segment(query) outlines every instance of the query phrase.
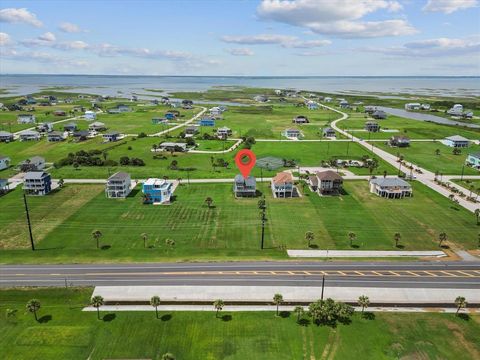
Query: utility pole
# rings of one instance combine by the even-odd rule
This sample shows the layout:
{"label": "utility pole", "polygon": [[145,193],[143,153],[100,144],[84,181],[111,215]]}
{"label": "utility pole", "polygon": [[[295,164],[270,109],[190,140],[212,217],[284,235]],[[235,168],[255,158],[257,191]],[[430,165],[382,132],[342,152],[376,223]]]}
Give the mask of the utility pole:
{"label": "utility pole", "polygon": [[33,237],[32,233],[31,224],[28,207],[27,201],[25,193],[23,193],[24,202],[26,214],[27,222],[29,231],[29,235],[31,244],[32,251],[36,250],[35,249]]}
{"label": "utility pole", "polygon": [[264,237],[265,231],[266,213],[265,215],[266,209],[266,203],[264,199],[264,204],[262,208],[262,219],[261,217],[262,222],[262,226],[261,241],[261,248],[263,251],[264,247]]}
{"label": "utility pole", "polygon": [[461,179],[459,180],[463,181],[464,172],[465,164],[463,164],[462,169],[461,175]]}
{"label": "utility pole", "polygon": [[325,279],[325,275],[323,275],[322,280],[322,284],[321,297],[321,301],[323,301],[324,295],[324,287]]}

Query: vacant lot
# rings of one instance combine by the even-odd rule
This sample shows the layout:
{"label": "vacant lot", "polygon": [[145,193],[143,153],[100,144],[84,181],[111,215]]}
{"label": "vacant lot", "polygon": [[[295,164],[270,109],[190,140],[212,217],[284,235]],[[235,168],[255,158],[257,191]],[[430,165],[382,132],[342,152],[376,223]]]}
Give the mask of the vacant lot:
{"label": "vacant lot", "polygon": [[[371,133],[360,131],[351,131],[356,137],[367,139],[387,139],[394,135],[404,135],[414,139],[442,139],[449,136],[456,135],[460,135],[470,139],[480,139],[480,130],[470,129],[454,126],[443,125],[427,122],[413,120],[391,115],[390,114],[386,120],[378,120],[382,130],[399,130],[396,132],[385,132]],[[343,129],[364,129],[364,125],[367,120],[373,120],[370,118],[366,118],[364,113],[350,112],[350,118],[339,123],[337,125]]]}
{"label": "vacant lot", "polygon": [[[468,153],[471,152],[476,152],[480,150],[480,146],[476,145],[472,145],[467,149],[462,149],[460,155],[453,155],[453,148],[444,145],[438,141],[436,142],[411,142],[409,147],[403,148],[397,148],[381,143],[374,143],[374,145],[396,155],[399,154],[403,155],[406,161],[411,162],[417,165],[433,172],[437,171],[445,175],[460,175]],[[466,166],[464,167],[464,174],[478,175],[479,171]],[[439,150],[439,155],[435,155],[437,150]]]}
{"label": "vacant lot", "polygon": [[[30,262],[97,261],[142,261],[202,259],[224,259],[233,256],[241,258],[278,258],[286,256],[283,248],[307,249],[304,233],[313,230],[315,237],[314,246],[324,249],[350,249],[347,233],[353,231],[358,235],[354,245],[362,249],[379,249],[394,250],[393,233],[400,232],[402,236],[401,244],[406,250],[438,248],[438,233],[445,231],[449,237],[449,241],[459,247],[475,248],[478,230],[474,215],[461,208],[454,208],[451,202],[419,184],[414,185],[415,197],[401,200],[386,200],[369,193],[367,181],[350,181],[345,184],[345,194],[339,197],[320,197],[306,189],[305,197],[293,199],[273,199],[266,183],[259,188],[266,196],[268,206],[265,239],[266,250],[260,251],[261,224],[256,199],[234,199],[230,184],[209,184],[183,185],[177,189],[175,202],[168,206],[151,206],[142,204],[142,193],[136,189],[127,200],[105,199],[102,185],[66,185],[64,189],[45,197],[29,197],[34,237],[40,251],[34,252],[30,250],[21,192],[16,190],[3,197],[0,206],[0,229],[5,235],[0,240],[0,262],[26,261]],[[104,234],[100,240],[101,249],[97,249],[91,234],[96,228]],[[204,203],[205,197],[213,197],[214,207],[209,209]],[[147,249],[143,247],[142,233],[148,233]],[[166,239],[174,239],[175,246],[167,246]]]}
{"label": "vacant lot", "polygon": [[[473,314],[468,321],[451,314],[403,313],[376,313],[367,319],[355,313],[349,325],[339,324],[336,328],[312,325],[306,315],[304,325],[296,324],[296,314],[282,311],[282,317],[275,317],[273,312],[228,312],[228,305],[217,319],[214,312],[159,312],[159,319],[155,319],[155,312],[133,312],[101,313],[102,320],[97,320],[95,312],[82,312],[81,308],[87,304],[92,290],[88,289],[69,289],[0,290],[0,310],[4,314],[7,308],[17,310],[16,316],[7,320],[4,316],[0,317],[2,358],[10,360],[29,359],[158,359],[166,352],[171,352],[179,359],[185,360],[210,359],[252,359],[259,358],[268,360],[315,359],[396,359],[400,358],[451,359],[477,359],[480,355],[480,318]],[[35,321],[33,315],[25,312],[25,303],[32,298],[38,299],[42,305],[39,314],[39,322]]]}

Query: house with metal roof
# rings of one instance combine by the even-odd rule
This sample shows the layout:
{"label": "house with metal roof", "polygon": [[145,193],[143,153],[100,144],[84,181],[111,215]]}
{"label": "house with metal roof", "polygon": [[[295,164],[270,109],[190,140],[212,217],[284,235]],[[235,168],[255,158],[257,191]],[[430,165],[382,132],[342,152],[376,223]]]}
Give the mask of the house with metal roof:
{"label": "house with metal roof", "polygon": [[6,143],[10,142],[14,140],[14,137],[12,133],[5,131],[0,131],[0,142],[6,142]]}
{"label": "house with metal roof", "polygon": [[34,156],[30,158],[25,160],[18,165],[19,169],[24,172],[31,171],[39,171],[44,169],[46,164],[45,158],[44,158],[40,156]]}
{"label": "house with metal roof", "polygon": [[106,125],[102,122],[97,121],[90,124],[89,125],[89,130],[101,131],[106,130]]}
{"label": "house with metal roof", "polygon": [[32,130],[25,130],[19,133],[19,137],[20,141],[30,141],[34,140],[35,141],[40,140],[40,133],[36,131]]}
{"label": "house with metal roof", "polygon": [[299,115],[295,117],[294,117],[292,121],[292,123],[298,124],[302,124],[309,123],[309,119],[305,116],[303,115]]}
{"label": "house with metal roof", "polygon": [[104,141],[109,142],[114,142],[118,140],[120,136],[120,133],[117,131],[111,131],[102,135]]}
{"label": "house with metal roof", "polygon": [[107,198],[126,198],[129,194],[131,190],[131,178],[129,173],[123,172],[117,172],[108,178],[105,189],[105,193]]}
{"label": "house with metal roof", "polygon": [[232,135],[232,131],[230,128],[226,127],[221,127],[216,130],[216,134],[218,138],[223,139],[227,138],[228,136]]}
{"label": "house with metal roof", "polygon": [[65,132],[55,131],[53,131],[47,134],[47,141],[52,142],[57,142],[66,140],[67,137]]}
{"label": "house with metal roof", "polygon": [[0,170],[2,170],[6,169],[10,166],[11,162],[11,161],[10,157],[6,156],[0,155]]}
{"label": "house with metal roof", "polygon": [[50,175],[46,172],[40,171],[30,171],[25,174],[24,179],[23,185],[23,189],[27,195],[35,195],[40,196],[47,195],[51,190],[51,179]]}
{"label": "house with metal roof", "polygon": [[466,138],[458,135],[456,135],[445,138],[443,142],[446,146],[457,148],[464,148],[469,146],[469,139]]}
{"label": "house with metal roof", "polygon": [[408,137],[404,136],[392,136],[389,141],[389,145],[395,147],[408,147],[410,144],[410,140]]}
{"label": "house with metal roof", "polygon": [[289,129],[285,129],[282,133],[283,136],[290,139],[298,139],[302,137],[303,137],[303,135],[300,130],[291,128],[287,128]]}
{"label": "house with metal roof", "polygon": [[0,195],[7,193],[10,190],[9,187],[8,179],[0,179]]}
{"label": "house with metal roof", "polygon": [[76,130],[77,130],[77,127],[76,123],[72,123],[74,122],[66,124],[63,127],[64,131],[72,132]]}
{"label": "house with metal roof", "polygon": [[335,130],[330,127],[327,127],[322,130],[323,137],[336,137],[336,133]]}
{"label": "house with metal roof", "polygon": [[371,117],[378,120],[382,120],[387,118],[387,113],[385,111],[381,110],[375,110],[371,115]]}
{"label": "house with metal roof", "polygon": [[159,145],[159,149],[163,150],[164,151],[185,152],[187,151],[187,144],[185,143],[165,142],[164,142]]}
{"label": "house with metal roof", "polygon": [[96,112],[92,111],[86,111],[85,110],[84,117],[87,121],[96,120],[97,116]]}
{"label": "house with metal roof", "polygon": [[369,132],[378,132],[380,129],[380,125],[375,121],[368,121],[366,122],[365,123],[365,130],[367,130]]}
{"label": "house with metal roof", "polygon": [[396,199],[413,196],[412,186],[404,180],[397,177],[395,178],[372,178],[370,181],[370,192],[375,194],[381,197],[392,199]]}
{"label": "house with metal roof", "polygon": [[142,187],[142,191],[144,195],[143,200],[145,204],[165,204],[170,203],[171,199],[174,189],[172,181],[168,181],[164,179],[153,178],[149,178],[143,183]]}
{"label": "house with metal roof", "polygon": [[244,178],[241,174],[237,174],[234,179],[233,192],[234,190],[235,197],[256,197],[256,181],[255,177],[251,176]]}

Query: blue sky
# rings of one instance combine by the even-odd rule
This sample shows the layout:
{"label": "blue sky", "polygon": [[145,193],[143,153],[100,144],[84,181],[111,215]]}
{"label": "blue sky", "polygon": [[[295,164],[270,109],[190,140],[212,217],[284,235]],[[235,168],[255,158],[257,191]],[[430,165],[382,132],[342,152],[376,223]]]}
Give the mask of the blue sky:
{"label": "blue sky", "polygon": [[158,1],[4,1],[0,4],[0,73],[188,75],[317,75],[321,76],[336,75],[480,75],[480,4],[478,0],[302,0]]}

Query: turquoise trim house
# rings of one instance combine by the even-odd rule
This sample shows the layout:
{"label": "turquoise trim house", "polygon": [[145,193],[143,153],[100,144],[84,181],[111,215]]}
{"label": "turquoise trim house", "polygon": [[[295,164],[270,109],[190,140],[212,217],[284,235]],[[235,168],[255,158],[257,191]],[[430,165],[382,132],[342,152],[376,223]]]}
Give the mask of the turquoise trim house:
{"label": "turquoise trim house", "polygon": [[480,169],[480,152],[476,153],[468,154],[466,161],[466,163],[475,168]]}

